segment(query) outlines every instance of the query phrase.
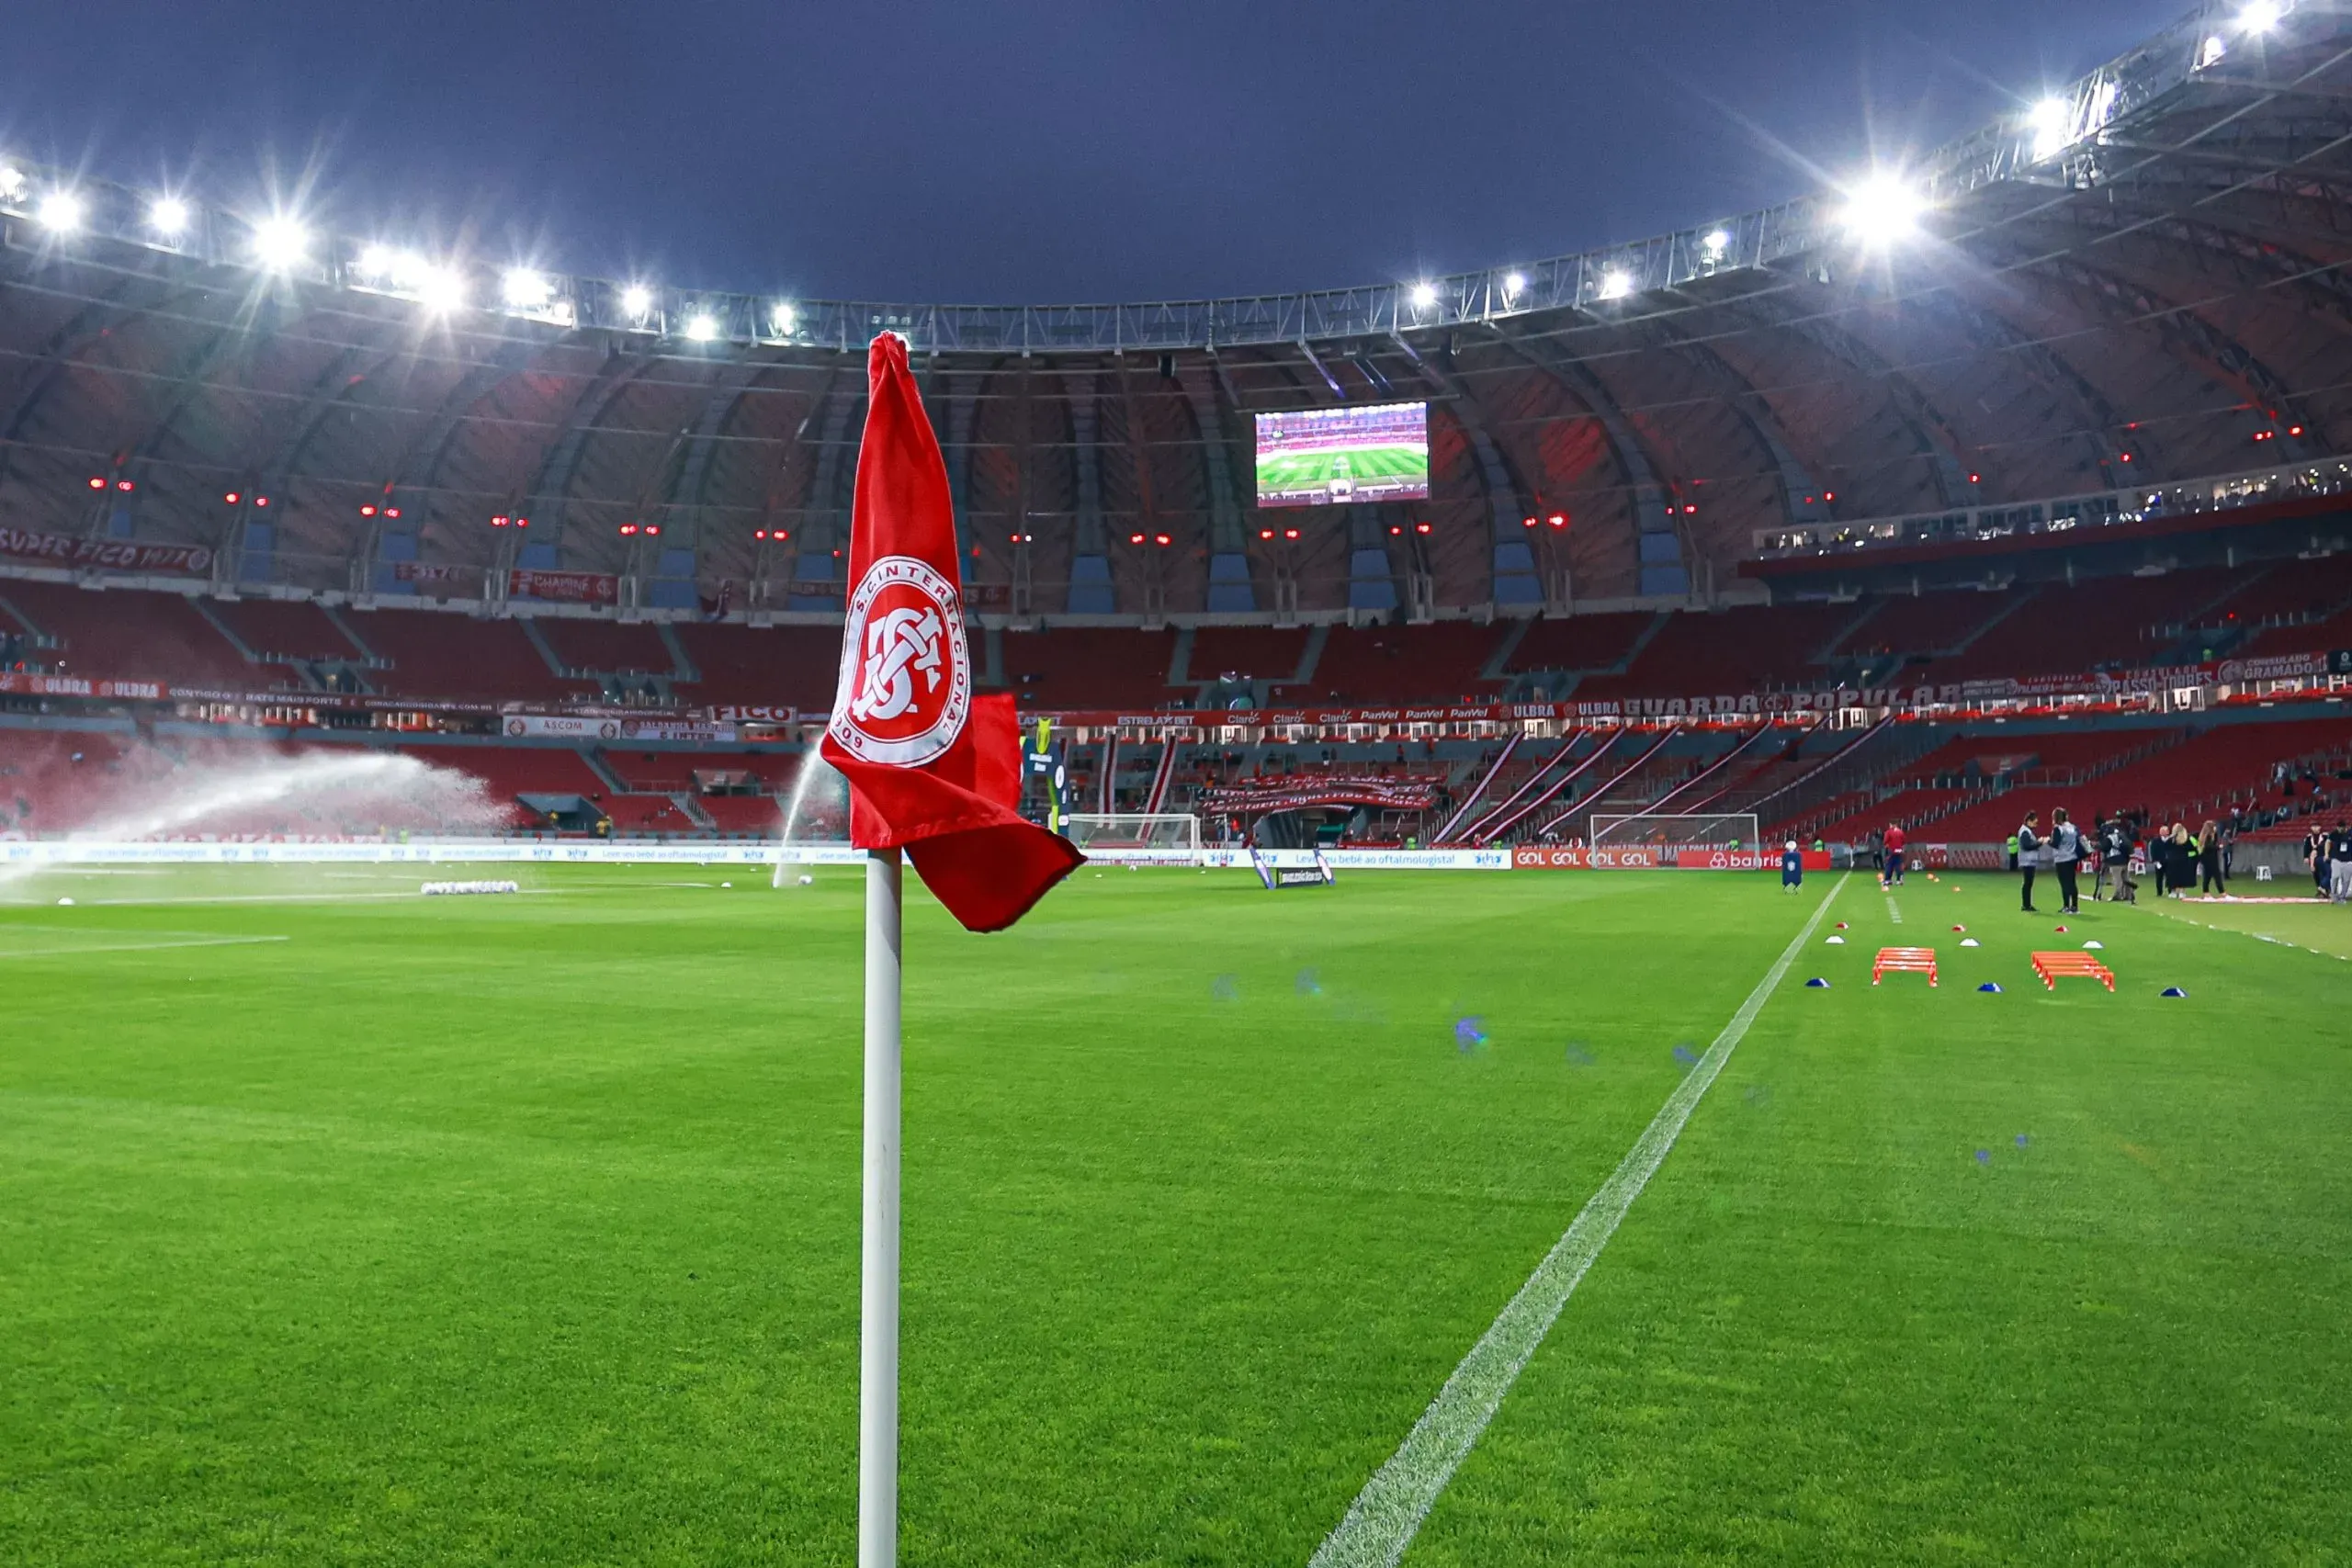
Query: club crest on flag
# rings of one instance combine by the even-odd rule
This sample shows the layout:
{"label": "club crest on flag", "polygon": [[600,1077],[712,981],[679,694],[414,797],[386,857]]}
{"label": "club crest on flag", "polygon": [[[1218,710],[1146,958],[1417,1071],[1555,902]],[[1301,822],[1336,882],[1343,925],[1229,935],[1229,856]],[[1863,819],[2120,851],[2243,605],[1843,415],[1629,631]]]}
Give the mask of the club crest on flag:
{"label": "club crest on flag", "polygon": [[969,711],[972,680],[968,649],[956,586],[927,562],[906,555],[888,555],[871,562],[848,604],[840,680],[829,733],[839,745],[861,761],[902,766],[922,766],[949,750],[963,732]]}

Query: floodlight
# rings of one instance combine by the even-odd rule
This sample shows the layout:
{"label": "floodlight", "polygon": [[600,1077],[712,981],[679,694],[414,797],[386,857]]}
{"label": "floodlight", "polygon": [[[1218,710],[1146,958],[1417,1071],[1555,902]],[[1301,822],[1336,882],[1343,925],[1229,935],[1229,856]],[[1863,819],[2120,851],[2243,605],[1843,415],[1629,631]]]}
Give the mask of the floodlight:
{"label": "floodlight", "polygon": [[51,193],[42,198],[37,216],[42,226],[56,233],[70,233],[81,229],[85,217],[84,200],[73,191],[60,190]]}
{"label": "floodlight", "polygon": [[253,247],[255,257],[266,266],[277,270],[288,269],[302,261],[309,243],[309,236],[300,223],[289,217],[278,216],[255,223],[253,231]]}
{"label": "floodlight", "polygon": [[690,341],[697,343],[708,343],[718,337],[718,326],[714,318],[707,313],[696,313],[688,320],[684,329],[684,335]]}
{"label": "floodlight", "polygon": [[455,267],[421,265],[407,286],[419,301],[432,310],[446,312],[460,309],[465,303],[466,286],[463,276]]}
{"label": "floodlight", "polygon": [[2063,149],[2071,140],[2072,104],[2065,98],[2049,97],[2036,104],[2028,118],[2033,137],[2033,156],[2037,159],[2047,158]]}
{"label": "floodlight", "polygon": [[1526,288],[1528,280],[1523,273],[1512,270],[1504,279],[1504,286],[1507,295],[1516,296]]}
{"label": "floodlight", "polygon": [[2252,0],[2237,17],[2237,25],[2242,31],[2257,35],[2268,33],[2278,25],[2283,17],[2285,6],[2273,0]]}
{"label": "floodlight", "polygon": [[523,310],[537,310],[545,308],[552,298],[554,290],[552,280],[543,274],[529,268],[516,267],[505,271],[502,282],[503,299],[508,307]]}
{"label": "floodlight", "polygon": [[1633,292],[1633,280],[1630,275],[1622,269],[1612,269],[1603,274],[1598,288],[1598,298],[1608,301],[1623,298]]}
{"label": "floodlight", "polygon": [[797,310],[789,301],[779,301],[772,308],[771,316],[774,328],[778,334],[791,334],[797,328]]}
{"label": "floodlight", "polygon": [[1847,202],[1838,217],[1840,223],[1853,237],[1873,245],[1888,243],[1916,232],[1918,221],[1929,207],[1924,197],[1894,175],[1877,173],[1847,191]]}
{"label": "floodlight", "polygon": [[28,187],[27,178],[21,171],[9,164],[0,164],[0,200],[21,201],[27,193]]}
{"label": "floodlight", "polygon": [[1425,310],[1434,306],[1438,300],[1438,290],[1432,283],[1424,281],[1416,284],[1411,290],[1411,300],[1415,307]]}
{"label": "floodlight", "polygon": [[1724,229],[1718,228],[1702,236],[1702,248],[1710,259],[1719,257],[1726,252],[1732,242],[1732,235]]}
{"label": "floodlight", "polygon": [[642,285],[629,285],[623,290],[621,298],[622,310],[629,315],[641,321],[652,311],[653,295],[650,288]]}
{"label": "floodlight", "polygon": [[149,226],[157,233],[167,238],[174,238],[185,232],[190,225],[192,216],[188,204],[178,197],[164,197],[153,201],[148,213]]}

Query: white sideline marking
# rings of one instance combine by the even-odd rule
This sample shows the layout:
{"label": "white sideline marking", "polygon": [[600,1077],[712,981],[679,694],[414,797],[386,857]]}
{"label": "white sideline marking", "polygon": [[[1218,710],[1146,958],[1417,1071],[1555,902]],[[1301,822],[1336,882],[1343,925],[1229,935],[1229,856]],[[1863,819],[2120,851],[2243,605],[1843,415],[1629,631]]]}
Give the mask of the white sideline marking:
{"label": "white sideline marking", "polygon": [[1890,893],[1885,899],[1888,915],[1891,922],[1898,925],[1902,923],[1902,916],[1895,899]]}
{"label": "white sideline marking", "polygon": [[1309,1568],[1393,1568],[1600,1252],[1670,1149],[1703,1094],[1820,923],[1850,872],[1837,882],[1692,1069],[1681,1080],[1623,1160],[1448,1379],[1391,1459],[1376,1472],[1311,1559]]}
{"label": "white sideline marking", "polygon": [[284,935],[202,938],[188,940],[62,946],[22,951],[0,951],[0,960],[75,957],[89,953],[156,951],[160,950],[283,942],[291,939]]}

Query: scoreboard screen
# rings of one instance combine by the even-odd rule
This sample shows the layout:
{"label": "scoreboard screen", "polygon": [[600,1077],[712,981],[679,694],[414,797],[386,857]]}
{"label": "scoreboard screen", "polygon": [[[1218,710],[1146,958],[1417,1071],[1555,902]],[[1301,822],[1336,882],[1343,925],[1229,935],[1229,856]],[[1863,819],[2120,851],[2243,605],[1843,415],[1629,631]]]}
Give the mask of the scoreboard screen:
{"label": "scoreboard screen", "polygon": [[1429,449],[1426,403],[1408,402],[1257,413],[1255,465],[1258,504],[1261,508],[1359,503],[1426,499],[1429,494]]}

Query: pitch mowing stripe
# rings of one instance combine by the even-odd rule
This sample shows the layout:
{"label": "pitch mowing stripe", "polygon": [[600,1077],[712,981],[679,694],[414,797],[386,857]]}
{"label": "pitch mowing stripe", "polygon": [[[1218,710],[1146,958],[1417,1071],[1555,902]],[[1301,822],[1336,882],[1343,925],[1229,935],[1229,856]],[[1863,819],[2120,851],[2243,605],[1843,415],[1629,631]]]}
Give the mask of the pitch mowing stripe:
{"label": "pitch mowing stripe", "polygon": [[0,953],[0,961],[53,958],[72,958],[92,953],[124,953],[286,942],[289,938],[283,935],[257,936],[209,938],[156,942],[60,946],[52,948]]}
{"label": "pitch mowing stripe", "polygon": [[1452,1374],[1396,1452],[1373,1477],[1310,1560],[1309,1568],[1393,1568],[1627,1211],[1662,1163],[1696,1106],[1827,912],[1850,873],[1836,883],[1691,1070],[1685,1076],[1623,1160]]}

